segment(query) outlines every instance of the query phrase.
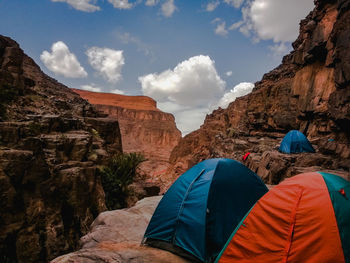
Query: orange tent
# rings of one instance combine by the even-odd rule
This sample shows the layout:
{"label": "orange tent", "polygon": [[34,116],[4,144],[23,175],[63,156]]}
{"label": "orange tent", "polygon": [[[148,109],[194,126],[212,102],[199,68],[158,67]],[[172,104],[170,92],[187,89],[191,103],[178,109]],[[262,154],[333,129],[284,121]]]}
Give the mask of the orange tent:
{"label": "orange tent", "polygon": [[236,228],[218,257],[216,262],[224,263],[229,262],[305,262],[350,262],[350,183],[342,178],[335,175],[319,172],[312,172],[298,175],[288,179],[273,188],[260,199]]}

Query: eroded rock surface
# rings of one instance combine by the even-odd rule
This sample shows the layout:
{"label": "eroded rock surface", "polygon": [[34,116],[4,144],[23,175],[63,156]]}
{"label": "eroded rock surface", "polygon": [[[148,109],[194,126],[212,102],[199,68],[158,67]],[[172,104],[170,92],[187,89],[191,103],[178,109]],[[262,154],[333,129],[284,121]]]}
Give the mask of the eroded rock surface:
{"label": "eroded rock surface", "polygon": [[[305,168],[312,166],[316,169],[331,169],[343,174],[349,174],[350,168],[350,71],[349,65],[350,47],[350,1],[315,0],[315,8],[300,24],[300,35],[293,44],[294,50],[283,58],[282,64],[264,76],[262,80],[256,83],[253,92],[238,99],[229,105],[227,109],[219,109],[208,115],[200,129],[184,137],[174,149],[170,159],[172,166],[168,171],[169,181],[173,180],[187,169],[202,160],[215,157],[225,157],[240,160],[247,151],[253,153],[247,163],[248,167],[256,171],[266,182],[277,183],[285,177],[293,175]],[[276,149],[285,134],[292,129],[297,129],[307,135],[317,150],[317,155],[308,154],[287,156],[278,153]]]}
{"label": "eroded rock surface", "polygon": [[113,152],[122,152],[121,139],[118,122],[101,116],[90,104],[68,88],[43,73],[33,60],[24,54],[17,43],[9,38],[0,36],[0,193],[0,262],[45,262],[77,248],[79,238],[87,232],[94,218],[105,209],[104,193],[96,170],[98,165],[103,164]]}
{"label": "eroded rock surface", "polygon": [[169,160],[170,154],[173,149],[178,143],[181,137],[181,133],[176,127],[174,115],[160,111],[156,106],[156,101],[146,96],[128,96],[116,94],[104,93],[99,93],[74,89],[76,93],[80,94],[82,98],[86,99],[96,107],[97,109],[115,119],[119,122],[122,136],[123,152],[141,152],[148,160],[140,165],[139,170],[139,180],[136,181],[134,188],[137,192],[142,193],[147,197],[147,189],[142,189],[144,186],[149,187],[153,186],[163,189],[166,183],[163,179],[169,166]]}
{"label": "eroded rock surface", "polygon": [[166,263],[170,262],[179,263],[186,263],[187,261],[167,251],[140,245],[144,233],[154,211],[162,196],[155,196],[146,198],[137,202],[135,206],[128,209],[109,211],[100,214],[92,224],[90,232],[81,238],[81,244],[82,248],[76,252],[61,256],[53,260],[52,263],[63,263],[116,262],[155,263]]}

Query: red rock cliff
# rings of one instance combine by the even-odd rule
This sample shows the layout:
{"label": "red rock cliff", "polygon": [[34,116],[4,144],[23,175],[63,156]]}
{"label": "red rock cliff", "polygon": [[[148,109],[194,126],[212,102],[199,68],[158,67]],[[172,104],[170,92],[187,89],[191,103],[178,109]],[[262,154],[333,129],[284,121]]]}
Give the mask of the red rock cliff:
{"label": "red rock cliff", "polygon": [[[202,160],[213,157],[226,157],[241,160],[242,155],[247,151],[254,152],[248,160],[248,166],[270,183],[278,183],[283,177],[292,175],[301,171],[306,167],[314,166],[325,169],[343,169],[346,174],[350,167],[350,105],[350,1],[319,0],[315,2],[315,8],[300,24],[300,35],[293,44],[294,50],[288,55],[284,57],[281,65],[265,75],[262,80],[256,83],[253,92],[232,102],[227,109],[219,109],[208,115],[200,129],[184,137],[172,153],[171,158],[172,167],[169,172],[174,178],[193,165]],[[305,133],[314,144],[318,151],[316,155],[309,156],[295,155],[290,158],[278,155],[275,149],[285,133],[292,129],[297,129]]]}
{"label": "red rock cliff", "polygon": [[80,90],[75,89],[74,91],[94,105],[99,110],[118,120],[122,136],[123,152],[142,152],[149,161],[141,164],[141,173],[145,174],[148,180],[155,182],[158,186],[162,186],[162,176],[165,172],[168,166],[168,161],[172,150],[178,143],[181,137],[181,133],[177,128],[175,124],[175,120],[172,114],[162,112],[156,106],[156,101],[146,96],[129,96],[105,93],[99,93]]}
{"label": "red rock cliff", "polygon": [[156,104],[156,101],[149,97],[145,96],[128,96],[119,94],[105,93],[85,91],[86,90],[72,89],[82,97],[88,100],[92,104],[104,105],[115,106],[128,109],[136,110],[155,111],[159,111]]}

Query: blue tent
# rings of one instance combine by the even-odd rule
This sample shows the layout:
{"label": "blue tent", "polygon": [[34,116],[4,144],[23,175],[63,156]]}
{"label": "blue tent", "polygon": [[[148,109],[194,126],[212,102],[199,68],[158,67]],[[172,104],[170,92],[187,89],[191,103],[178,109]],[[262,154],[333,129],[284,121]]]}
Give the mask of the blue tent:
{"label": "blue tent", "polygon": [[309,152],[313,153],[315,151],[311,144],[308,140],[306,136],[304,134],[297,130],[291,130],[286,134],[281,143],[279,149],[280,152],[287,153],[294,153]]}
{"label": "blue tent", "polygon": [[248,211],[268,189],[258,176],[244,165],[234,160],[217,158],[204,161],[191,168],[177,179],[165,194],[156,209],[145,233],[144,242],[147,244],[169,250],[183,256],[187,256],[198,261],[207,262],[215,259],[234,229]]}

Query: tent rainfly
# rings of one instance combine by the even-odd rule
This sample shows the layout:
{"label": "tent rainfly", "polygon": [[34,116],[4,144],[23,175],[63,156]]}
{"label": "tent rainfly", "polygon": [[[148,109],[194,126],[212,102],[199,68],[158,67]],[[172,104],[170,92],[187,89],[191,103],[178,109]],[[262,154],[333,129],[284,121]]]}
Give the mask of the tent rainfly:
{"label": "tent rainfly", "polygon": [[279,150],[281,152],[290,154],[291,153],[296,153],[307,152],[314,153],[315,151],[311,144],[305,135],[299,131],[295,130],[292,130],[287,133],[283,139],[280,145]]}
{"label": "tent rainfly", "polygon": [[295,176],[286,180],[274,187],[256,203],[234,231],[216,261],[221,263],[236,262],[244,263],[249,262],[283,262],[287,263],[308,262],[315,262],[350,263],[350,182],[336,175],[320,172],[312,172]]}
{"label": "tent rainfly", "polygon": [[256,202],[262,196],[269,190],[255,173],[239,162],[229,159],[209,159],[194,166],[178,178],[165,194],[156,209],[145,233],[143,243],[171,251],[194,261],[205,262],[212,262],[219,253],[232,232],[243,217]]}

